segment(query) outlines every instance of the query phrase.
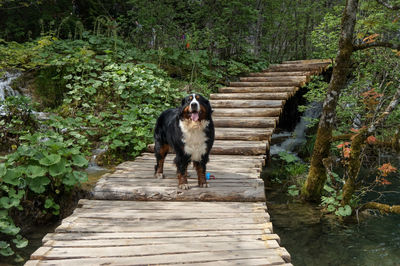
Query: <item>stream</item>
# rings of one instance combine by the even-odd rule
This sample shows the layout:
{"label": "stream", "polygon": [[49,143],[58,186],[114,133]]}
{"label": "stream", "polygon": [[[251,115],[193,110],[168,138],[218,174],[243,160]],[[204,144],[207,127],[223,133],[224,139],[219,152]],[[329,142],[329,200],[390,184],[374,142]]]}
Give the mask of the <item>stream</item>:
{"label": "stream", "polygon": [[[388,215],[372,214],[362,219],[358,224],[356,220],[350,223],[339,223],[334,217],[321,215],[319,206],[296,201],[284,191],[281,184],[273,184],[272,187],[266,188],[267,203],[268,209],[274,228],[274,232],[280,236],[282,246],[286,248],[291,255],[293,265],[298,266],[328,265],[347,266],[400,266],[400,215]],[[307,123],[304,116],[318,117],[318,107],[311,105],[295,128],[293,132],[282,132],[273,136],[280,139],[280,143],[271,146],[271,155],[273,156],[284,150],[296,156],[295,149],[304,143]],[[400,204],[400,199],[396,193],[388,195],[385,200],[387,204]],[[400,191],[400,174],[386,189],[393,191]],[[266,169],[262,175],[267,175]],[[283,141],[282,137],[289,137]]]}

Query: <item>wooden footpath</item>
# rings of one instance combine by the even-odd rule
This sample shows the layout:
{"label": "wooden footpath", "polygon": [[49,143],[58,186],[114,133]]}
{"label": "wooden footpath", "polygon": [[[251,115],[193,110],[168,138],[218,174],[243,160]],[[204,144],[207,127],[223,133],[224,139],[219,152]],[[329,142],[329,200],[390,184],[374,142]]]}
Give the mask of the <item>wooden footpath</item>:
{"label": "wooden footpath", "polygon": [[193,170],[189,169],[189,190],[178,189],[172,155],[167,156],[164,169],[165,179],[161,180],[153,178],[155,161],[152,144],[147,151],[134,160],[120,164],[114,173],[104,175],[98,182],[93,190],[93,199],[80,200],[78,207],[71,216],[64,219],[54,232],[46,235],[43,240],[43,245],[31,255],[31,259],[24,265],[152,265],[175,264],[206,265],[291,265],[290,255],[280,244],[279,236],[274,234],[265,202],[264,182],[259,176],[265,161],[265,157],[269,152],[269,142],[285,103],[299,88],[309,81],[310,76],[321,73],[329,66],[330,60],[305,60],[286,62],[271,66],[265,71],[258,73],[250,73],[248,77],[242,77],[239,82],[231,82],[229,87],[220,88],[219,92],[209,97],[214,110],[213,117],[216,128],[216,138],[206,170],[216,177],[209,180],[210,188],[197,188],[197,177]]}

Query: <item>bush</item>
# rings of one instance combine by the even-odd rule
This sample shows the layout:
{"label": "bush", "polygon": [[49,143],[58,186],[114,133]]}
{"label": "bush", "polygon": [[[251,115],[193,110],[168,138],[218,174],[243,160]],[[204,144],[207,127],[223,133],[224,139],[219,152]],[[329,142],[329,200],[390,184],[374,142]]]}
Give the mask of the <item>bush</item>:
{"label": "bush", "polygon": [[58,215],[60,210],[60,202],[62,195],[66,192],[71,190],[74,186],[87,180],[87,174],[80,170],[87,167],[88,162],[81,152],[80,148],[75,144],[73,139],[66,139],[61,135],[52,131],[48,131],[45,133],[36,133],[32,135],[25,135],[20,137],[22,142],[14,152],[2,158],[0,165],[0,234],[2,239],[8,239],[12,241],[0,241],[0,255],[7,256],[14,254],[14,248],[22,248],[27,245],[27,241],[19,234],[20,228],[15,225],[12,213],[17,210],[22,212],[24,203],[28,201],[34,202],[34,206],[45,212],[50,212],[54,215]]}

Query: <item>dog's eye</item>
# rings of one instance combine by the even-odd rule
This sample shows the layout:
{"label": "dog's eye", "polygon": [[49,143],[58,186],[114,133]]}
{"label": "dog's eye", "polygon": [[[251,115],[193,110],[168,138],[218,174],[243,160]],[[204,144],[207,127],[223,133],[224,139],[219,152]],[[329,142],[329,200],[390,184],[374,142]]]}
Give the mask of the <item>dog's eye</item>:
{"label": "dog's eye", "polygon": [[197,95],[196,94],[196,98],[198,101],[200,97]]}
{"label": "dog's eye", "polygon": [[192,100],[193,98],[193,96],[191,96],[190,95],[189,100]]}

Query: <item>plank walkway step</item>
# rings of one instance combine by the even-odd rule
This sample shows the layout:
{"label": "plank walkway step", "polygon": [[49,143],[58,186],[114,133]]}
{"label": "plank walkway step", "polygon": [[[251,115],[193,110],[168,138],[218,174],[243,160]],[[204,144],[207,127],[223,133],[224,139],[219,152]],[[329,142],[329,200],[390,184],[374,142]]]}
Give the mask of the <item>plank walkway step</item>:
{"label": "plank walkway step", "polygon": [[265,77],[240,77],[240,81],[243,82],[289,82],[287,81],[296,82],[304,82],[309,81],[309,77],[304,75],[305,76],[285,76]]}
{"label": "plank walkway step", "polygon": [[291,81],[273,81],[269,82],[231,82],[228,84],[232,87],[283,87],[298,86],[302,86],[306,83],[305,82]]}
{"label": "plank walkway step", "polygon": [[292,95],[298,90],[298,86],[280,87],[268,87],[258,86],[256,87],[222,87],[218,89],[219,93],[275,93],[286,92]]}
{"label": "plank walkway step", "polygon": [[267,72],[280,72],[285,71],[283,72],[300,71],[312,71],[313,73],[318,72],[320,72],[326,69],[329,65],[330,64],[324,63],[319,63],[305,64],[299,63],[301,64],[288,64],[270,65],[268,69],[264,71]]}
{"label": "plank walkway step", "polygon": [[210,97],[211,100],[227,100],[225,99],[240,100],[238,99],[247,100],[249,99],[254,100],[286,100],[289,98],[290,94],[287,92],[266,92],[262,93],[223,93],[211,94]]}
{"label": "plank walkway step", "polygon": [[225,128],[229,127],[252,128],[275,128],[278,118],[279,117],[243,117],[225,116],[221,117],[214,114],[213,117],[214,126],[217,128],[220,127],[225,127]]}
{"label": "plank walkway step", "polygon": [[272,224],[265,203],[264,181],[259,177],[269,150],[269,141],[286,101],[295,94],[299,87],[309,80],[310,75],[319,73],[330,65],[330,60],[300,60],[271,66],[263,72],[250,74],[241,78],[241,82],[231,82],[230,86],[219,89],[220,94],[211,94],[210,101],[214,110],[215,140],[206,170],[215,177],[208,180],[209,188],[199,188],[196,172],[190,164],[187,173],[189,191],[177,188],[176,168],[174,161],[175,154],[167,154],[164,165],[164,179],[154,178],[154,167],[156,163],[153,144],[148,146],[148,152],[144,152],[133,161],[127,161],[117,166],[114,172],[103,175],[92,190],[93,200],[79,200],[78,208],[57,227],[54,233],[47,234],[42,241],[44,245],[35,251],[26,265],[159,265],[163,264],[218,265],[279,265],[292,266],[290,254],[280,244],[279,236],[273,233]]}
{"label": "plank walkway step", "polygon": [[213,116],[216,117],[277,117],[281,114],[282,110],[281,108],[245,108],[241,109],[237,108],[214,108]]}
{"label": "plank walkway step", "polygon": [[272,134],[274,129],[273,127],[267,129],[261,128],[263,129],[257,128],[237,128],[229,127],[225,128],[221,127],[216,127],[215,134],[215,139],[218,140],[270,140],[270,138]]}
{"label": "plank walkway step", "polygon": [[284,104],[284,100],[250,100],[252,101],[244,100],[210,100],[210,102],[213,108],[280,108]]}
{"label": "plank walkway step", "polygon": [[282,71],[283,72],[264,72],[248,73],[248,76],[253,77],[290,77],[305,76],[309,76],[310,74],[309,72],[305,71],[290,72],[286,72]]}

